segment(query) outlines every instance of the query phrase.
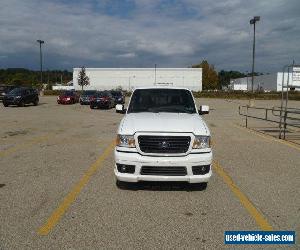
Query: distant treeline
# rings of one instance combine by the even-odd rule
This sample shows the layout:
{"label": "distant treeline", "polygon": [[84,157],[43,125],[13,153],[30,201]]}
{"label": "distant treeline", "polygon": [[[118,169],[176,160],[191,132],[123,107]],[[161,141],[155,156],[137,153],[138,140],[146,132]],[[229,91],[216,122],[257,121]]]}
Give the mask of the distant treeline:
{"label": "distant treeline", "polygon": [[[0,69],[0,85],[3,84],[14,85],[39,86],[40,84],[40,71],[35,71],[22,68],[10,68],[6,69]],[[72,80],[73,77],[72,72],[70,72],[66,70],[45,70],[47,71],[43,71],[43,83],[46,84],[52,85],[56,83],[60,83],[62,81],[63,84],[68,82]]]}
{"label": "distant treeline", "polygon": [[[191,68],[202,68],[202,78],[203,90],[220,89],[224,88],[222,87],[227,87],[230,83],[230,79],[235,79],[244,77],[249,76],[252,74],[248,72],[245,73],[237,71],[228,71],[222,70],[218,72],[215,69],[214,65],[210,64],[209,64],[207,60],[203,60],[199,63],[191,66],[193,67]],[[262,75],[264,74],[262,73],[255,72],[254,74],[255,76]]]}
{"label": "distant treeline", "polygon": [[[192,68],[200,68],[201,66],[203,72],[202,76],[203,88],[204,90],[215,89],[219,89],[230,84],[230,79],[240,78],[241,77],[250,76],[250,73],[244,73],[237,71],[228,71],[222,70],[218,72],[215,70],[214,66],[209,64],[205,59],[201,63],[193,65]],[[16,85],[39,86],[40,84],[40,71],[35,71],[22,68],[10,68],[6,69],[0,69],[0,85],[3,84]],[[51,85],[62,82],[64,84],[72,80],[73,76],[72,72],[65,70],[47,70],[43,72],[43,83],[48,85],[47,89],[51,89]],[[261,75],[261,73],[255,73],[255,75]]]}

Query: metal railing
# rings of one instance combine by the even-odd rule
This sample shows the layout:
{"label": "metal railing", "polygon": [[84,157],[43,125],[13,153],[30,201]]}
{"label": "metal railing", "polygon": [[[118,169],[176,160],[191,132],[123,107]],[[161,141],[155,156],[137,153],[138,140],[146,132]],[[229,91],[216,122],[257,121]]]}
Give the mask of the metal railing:
{"label": "metal railing", "polygon": [[[300,128],[300,109],[298,108],[285,108],[275,107],[271,108],[257,107],[251,107],[247,105],[243,105],[239,106],[239,115],[246,117],[245,122],[245,126],[248,127],[248,118],[251,118],[265,121],[275,123],[279,125],[279,136],[277,136],[281,139],[285,139],[286,135],[287,127],[291,127]],[[256,114],[256,115],[253,114],[249,111],[260,111],[263,113],[260,115]]]}

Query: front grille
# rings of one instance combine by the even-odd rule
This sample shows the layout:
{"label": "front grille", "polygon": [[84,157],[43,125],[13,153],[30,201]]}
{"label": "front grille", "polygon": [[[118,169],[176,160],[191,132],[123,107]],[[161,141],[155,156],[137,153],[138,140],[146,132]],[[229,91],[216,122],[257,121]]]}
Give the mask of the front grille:
{"label": "front grille", "polygon": [[147,175],[166,176],[186,176],[187,174],[187,172],[186,167],[180,166],[142,166],[140,174],[143,175]]}
{"label": "front grille", "polygon": [[138,136],[138,140],[139,146],[141,151],[145,153],[163,153],[161,154],[168,153],[186,153],[189,148],[191,137],[189,136],[160,136],[144,135],[140,135],[142,136]]}

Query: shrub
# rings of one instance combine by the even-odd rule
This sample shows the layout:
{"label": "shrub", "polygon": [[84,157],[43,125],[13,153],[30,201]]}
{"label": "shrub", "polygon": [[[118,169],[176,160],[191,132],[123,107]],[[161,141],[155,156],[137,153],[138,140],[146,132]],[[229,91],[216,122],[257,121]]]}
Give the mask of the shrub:
{"label": "shrub", "polygon": [[[239,91],[203,91],[201,92],[195,92],[193,93],[196,98],[212,98],[233,99],[248,99],[252,98],[257,99],[268,100],[281,99],[281,92],[255,92],[255,93]],[[300,92],[289,92],[289,99],[292,100],[300,100]]]}
{"label": "shrub", "polygon": [[62,90],[44,90],[44,95],[53,95],[57,96],[61,94]]}

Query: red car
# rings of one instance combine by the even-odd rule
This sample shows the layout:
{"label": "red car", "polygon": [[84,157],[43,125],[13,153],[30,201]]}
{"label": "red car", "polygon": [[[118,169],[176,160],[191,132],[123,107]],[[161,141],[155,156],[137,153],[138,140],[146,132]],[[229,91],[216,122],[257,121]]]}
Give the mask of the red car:
{"label": "red car", "polygon": [[74,91],[66,91],[64,92],[60,95],[58,96],[57,101],[58,104],[71,104],[78,103],[79,101],[79,95]]}

